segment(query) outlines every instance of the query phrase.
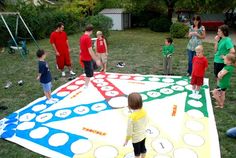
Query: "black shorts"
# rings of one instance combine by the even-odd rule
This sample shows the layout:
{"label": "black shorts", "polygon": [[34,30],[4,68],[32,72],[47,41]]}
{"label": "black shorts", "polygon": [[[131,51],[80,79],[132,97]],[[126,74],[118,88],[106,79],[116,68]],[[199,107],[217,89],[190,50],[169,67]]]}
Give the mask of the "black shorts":
{"label": "black shorts", "polygon": [[226,91],[227,88],[221,88],[217,86],[217,90],[220,91]]}
{"label": "black shorts", "polygon": [[84,71],[86,75],[86,77],[93,77],[93,71],[94,73],[93,64],[92,60],[90,61],[82,61],[84,64]]}
{"label": "black shorts", "polygon": [[216,78],[218,78],[218,73],[224,68],[225,64],[223,63],[215,63],[214,61],[214,73]]}
{"label": "black shorts", "polygon": [[140,156],[140,154],[145,154],[146,152],[145,141],[145,137],[143,140],[137,143],[133,143],[134,151],[135,156]]}

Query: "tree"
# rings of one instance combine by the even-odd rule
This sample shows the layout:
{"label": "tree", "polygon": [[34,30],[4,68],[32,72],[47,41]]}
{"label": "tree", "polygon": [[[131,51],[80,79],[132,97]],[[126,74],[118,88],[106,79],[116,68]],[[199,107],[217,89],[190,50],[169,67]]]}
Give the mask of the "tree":
{"label": "tree", "polygon": [[5,0],[0,0],[0,11],[3,11],[5,6]]}
{"label": "tree", "polygon": [[168,9],[168,14],[167,12],[168,18],[172,19],[172,17],[174,10],[175,5],[178,0],[164,0],[165,3]]}

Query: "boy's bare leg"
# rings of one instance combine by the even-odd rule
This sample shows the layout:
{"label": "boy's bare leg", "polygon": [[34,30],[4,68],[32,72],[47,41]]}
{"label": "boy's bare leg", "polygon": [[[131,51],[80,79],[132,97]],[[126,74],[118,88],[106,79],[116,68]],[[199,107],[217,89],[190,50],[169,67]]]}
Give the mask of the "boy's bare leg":
{"label": "boy's bare leg", "polygon": [[215,98],[218,105],[218,106],[215,107],[220,107],[221,103],[221,97],[220,99],[221,95],[220,93],[222,92],[220,92],[216,89],[214,89],[213,92],[213,97]]}
{"label": "boy's bare leg", "polygon": [[221,94],[222,95],[218,98],[220,98],[220,103],[219,105],[222,109],[224,107],[225,95],[225,91],[222,91]]}
{"label": "boy's bare leg", "polygon": [[141,158],[145,158],[146,154],[141,154]]}
{"label": "boy's bare leg", "polygon": [[103,65],[103,71],[106,72],[107,64],[105,62]]}
{"label": "boy's bare leg", "polygon": [[45,95],[48,100],[52,99],[51,98],[51,91],[47,92],[44,92]]}

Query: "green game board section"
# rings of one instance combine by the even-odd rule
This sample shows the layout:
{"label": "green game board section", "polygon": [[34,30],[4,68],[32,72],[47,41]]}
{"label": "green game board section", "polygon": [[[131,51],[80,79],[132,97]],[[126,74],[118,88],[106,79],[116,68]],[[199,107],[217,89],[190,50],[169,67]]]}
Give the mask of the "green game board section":
{"label": "green game board section", "polygon": [[[189,83],[190,83],[190,79],[187,77],[173,78],[169,77],[169,78],[174,80],[173,84],[164,88],[173,90],[173,93],[169,94],[164,94],[159,91],[163,88],[160,88],[151,90],[151,91],[145,91],[139,94],[147,95],[145,96],[149,97],[143,101],[146,102],[148,102],[156,99],[160,99],[164,98],[178,94],[185,92],[187,92],[187,95],[185,107],[185,112],[195,109],[200,111],[205,115],[203,116],[208,117],[207,106],[206,98],[205,93],[205,89],[206,89],[210,88],[206,85],[202,86],[199,94],[203,96],[198,100],[190,97],[188,96],[193,93],[191,92],[193,91],[186,89],[183,85],[184,89],[183,91],[175,90],[174,90],[170,87],[175,86],[180,86],[174,83],[181,81],[186,81]],[[188,104],[189,99],[190,100],[194,100],[199,101],[204,105],[201,107],[195,107]],[[160,96],[156,97],[150,97],[148,94],[148,92],[150,93],[153,92],[157,92],[161,94]],[[155,82],[163,82],[163,79],[168,79],[165,77],[157,77],[161,80],[157,81],[152,81]],[[149,78],[151,78],[148,76],[144,76],[145,79],[141,81],[148,81],[150,82]]]}

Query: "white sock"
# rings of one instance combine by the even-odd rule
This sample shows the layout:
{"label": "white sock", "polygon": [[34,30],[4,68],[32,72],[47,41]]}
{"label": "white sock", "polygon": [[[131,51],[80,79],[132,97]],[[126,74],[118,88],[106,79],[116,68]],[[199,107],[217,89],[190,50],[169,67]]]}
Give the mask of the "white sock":
{"label": "white sock", "polygon": [[199,91],[194,92],[196,93],[197,96],[199,93]]}
{"label": "white sock", "polygon": [[192,94],[195,94],[195,90],[192,90]]}

